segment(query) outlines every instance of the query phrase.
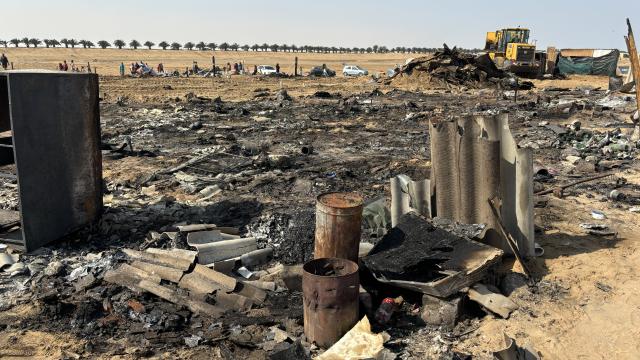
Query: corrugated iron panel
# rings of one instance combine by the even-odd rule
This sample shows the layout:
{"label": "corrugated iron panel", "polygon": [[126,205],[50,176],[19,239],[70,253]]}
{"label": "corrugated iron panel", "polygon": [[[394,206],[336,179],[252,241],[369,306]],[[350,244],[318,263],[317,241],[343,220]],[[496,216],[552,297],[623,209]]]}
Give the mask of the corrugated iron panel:
{"label": "corrugated iron panel", "polygon": [[509,251],[506,240],[501,238],[497,230],[498,226],[487,200],[497,195],[503,200],[502,215],[506,227],[518,241],[519,247],[524,255],[533,255],[533,246],[532,167],[532,158],[531,151],[526,149],[517,149],[508,127],[508,115],[497,116],[467,116],[450,121],[431,123],[432,179],[435,183],[436,204],[435,215],[464,223],[485,223],[489,229],[486,239],[488,243]]}

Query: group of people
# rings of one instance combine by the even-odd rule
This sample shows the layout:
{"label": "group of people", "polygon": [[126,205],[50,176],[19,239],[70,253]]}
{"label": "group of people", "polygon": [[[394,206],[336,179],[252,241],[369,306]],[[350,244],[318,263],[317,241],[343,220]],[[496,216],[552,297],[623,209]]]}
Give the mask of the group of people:
{"label": "group of people", "polygon": [[83,66],[78,67],[74,61],[75,60],[71,60],[68,64],[66,60],[63,60],[63,62],[59,63],[57,67],[59,71],[84,72],[91,72],[91,68],[89,63],[87,63],[87,67]]}
{"label": "group of people", "polygon": [[[141,61],[139,62],[134,62],[130,64],[129,70],[131,75],[156,75],[158,71],[158,73],[163,73],[164,71],[162,63],[158,65],[158,70],[157,72],[151,67],[146,62]],[[125,70],[125,66],[123,62],[121,62],[119,69],[121,76],[124,76]]]}
{"label": "group of people", "polygon": [[3,52],[2,55],[0,57],[0,66],[1,66],[3,70],[7,70],[9,63],[9,61],[7,57]]}
{"label": "group of people", "polygon": [[[238,75],[245,74],[258,75],[258,66],[254,65],[252,71],[247,69],[243,62],[236,62],[232,65],[229,61],[221,67],[216,65],[215,74],[213,69],[206,69],[199,66],[197,61],[193,61],[191,67],[186,67],[184,71],[180,71],[176,70],[172,72],[165,72],[164,65],[160,62],[155,69],[148,64],[142,61],[131,63],[129,67],[129,75],[134,76],[178,76],[182,75],[187,76],[197,75],[207,77],[218,75]],[[122,78],[126,75],[126,67],[123,61],[119,66],[119,73]],[[276,63],[275,68],[277,74],[280,74],[280,65]]]}

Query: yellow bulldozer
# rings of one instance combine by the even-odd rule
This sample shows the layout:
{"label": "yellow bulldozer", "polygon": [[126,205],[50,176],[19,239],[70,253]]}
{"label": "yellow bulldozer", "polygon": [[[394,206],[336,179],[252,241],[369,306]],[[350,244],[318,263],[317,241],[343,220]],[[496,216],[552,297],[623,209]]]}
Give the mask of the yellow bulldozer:
{"label": "yellow bulldozer", "polygon": [[529,39],[530,30],[525,28],[506,28],[504,29],[491,32],[487,32],[486,39],[485,49],[498,68],[509,71],[517,75],[528,77],[536,76],[540,70],[540,62],[536,58],[536,46],[528,43]]}

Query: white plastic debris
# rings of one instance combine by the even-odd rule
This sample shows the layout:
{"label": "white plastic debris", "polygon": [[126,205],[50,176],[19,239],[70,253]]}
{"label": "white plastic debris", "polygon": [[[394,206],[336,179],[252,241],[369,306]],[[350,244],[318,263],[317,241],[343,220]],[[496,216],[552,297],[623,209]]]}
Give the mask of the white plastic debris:
{"label": "white plastic debris", "polygon": [[592,218],[599,220],[601,220],[606,219],[606,215],[601,211],[597,210],[592,210],[591,213]]}

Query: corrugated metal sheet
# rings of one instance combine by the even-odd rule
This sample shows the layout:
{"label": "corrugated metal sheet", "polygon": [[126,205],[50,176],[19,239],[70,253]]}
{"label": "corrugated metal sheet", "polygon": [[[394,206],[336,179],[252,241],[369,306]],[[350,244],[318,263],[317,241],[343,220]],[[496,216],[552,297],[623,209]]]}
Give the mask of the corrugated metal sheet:
{"label": "corrugated metal sheet", "polygon": [[532,256],[534,251],[533,214],[532,154],[530,149],[518,149],[508,127],[508,114],[494,116],[466,116],[450,121],[431,123],[431,134],[432,180],[435,184],[435,215],[464,223],[486,223],[489,230],[486,237],[487,242],[509,251],[506,240],[499,235],[497,224],[487,200],[497,195],[502,201],[502,217],[508,230],[518,242],[521,253],[526,256]]}

